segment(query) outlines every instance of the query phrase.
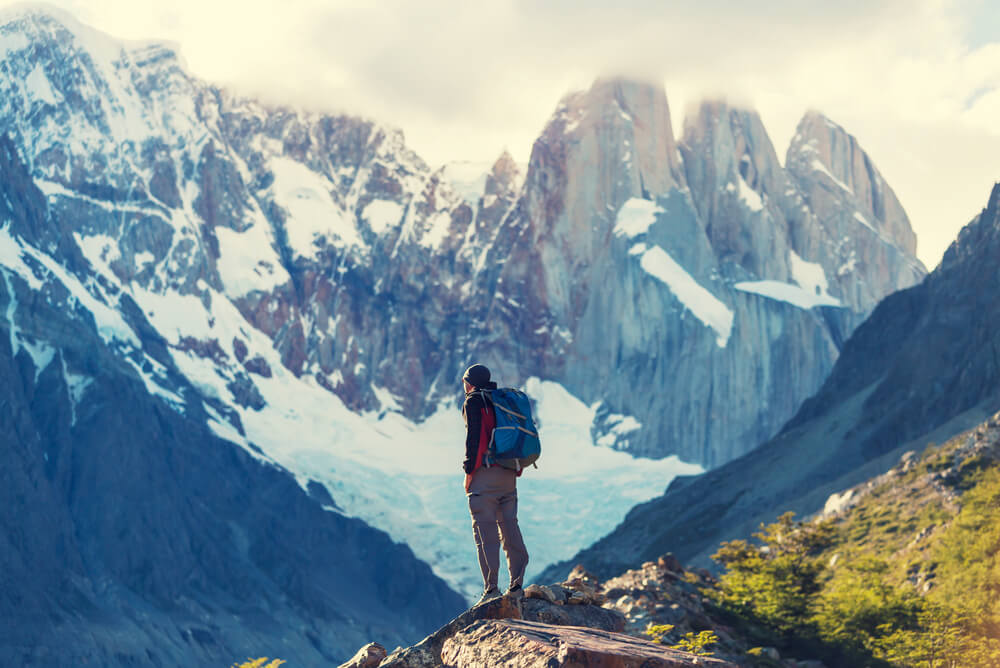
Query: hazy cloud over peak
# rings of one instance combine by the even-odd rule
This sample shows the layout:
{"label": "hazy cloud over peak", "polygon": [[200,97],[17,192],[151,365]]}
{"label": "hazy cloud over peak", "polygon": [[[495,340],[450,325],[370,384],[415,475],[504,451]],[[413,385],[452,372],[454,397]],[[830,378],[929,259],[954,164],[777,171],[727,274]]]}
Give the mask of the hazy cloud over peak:
{"label": "hazy cloud over peak", "polygon": [[818,109],[857,136],[896,191],[915,224],[921,258],[932,267],[960,227],[984,205],[992,181],[1000,179],[1000,12],[990,0],[845,0],[841,3],[704,0],[687,2],[566,0],[475,3],[440,0],[367,2],[316,0],[272,2],[208,0],[155,3],[148,0],[63,0],[56,3],[97,28],[124,38],[166,38],[180,43],[182,53],[197,75],[272,102],[364,115],[402,128],[411,146],[431,164],[457,159],[491,161],[507,146],[518,161],[526,161],[532,143],[560,98],[570,90],[587,88],[598,75],[622,74],[665,82],[675,128],[680,131],[686,111],[707,95],[759,110],[780,157],[806,109]]}

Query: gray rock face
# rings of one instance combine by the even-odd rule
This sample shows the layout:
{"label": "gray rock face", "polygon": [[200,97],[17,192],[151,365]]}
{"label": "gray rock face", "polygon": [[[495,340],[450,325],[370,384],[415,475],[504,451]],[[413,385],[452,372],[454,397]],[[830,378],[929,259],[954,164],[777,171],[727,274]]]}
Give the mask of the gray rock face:
{"label": "gray rock face", "polygon": [[[826,377],[846,336],[865,318],[876,302],[867,291],[874,287],[882,295],[918,281],[924,271],[912,255],[912,231],[896,242],[893,230],[910,227],[901,211],[890,205],[871,207],[871,197],[844,194],[832,204],[816,194],[826,173],[793,173],[782,168],[757,114],[707,102],[686,125],[682,142],[674,142],[663,90],[621,81],[600,81],[589,92],[568,97],[536,143],[523,192],[512,214],[503,222],[483,276],[482,291],[494,299],[484,318],[491,324],[482,353],[493,352],[505,377],[526,377],[542,369],[590,402],[603,402],[603,414],[633,415],[645,428],[624,438],[611,437],[613,444],[636,454],[658,456],[670,452],[711,467],[737,456],[775,433]],[[878,217],[877,235],[857,217]],[[883,183],[883,201],[896,202]],[[840,155],[826,158],[839,171]],[[838,140],[857,145],[842,130]],[[811,131],[805,125],[797,141]]]}
{"label": "gray rock face", "polygon": [[919,282],[926,270],[912,259],[916,251],[916,239],[902,206],[869,157],[845,130],[817,112],[809,112],[800,122],[786,157],[787,172],[800,191],[804,203],[814,215],[812,220],[804,220],[803,249],[818,250],[824,245],[828,251],[815,254],[825,259],[824,267],[829,275],[834,276],[844,297],[858,310],[869,313],[885,295],[877,286],[887,284],[906,286]]}
{"label": "gray rock face", "polygon": [[614,532],[567,562],[546,571],[539,577],[558,578],[577,562],[602,575],[616,574],[670,549],[687,562],[706,563],[721,541],[749,535],[763,522],[770,522],[787,509],[805,516],[822,510],[827,497],[889,470],[905,451],[941,442],[980,423],[1000,409],[1000,366],[996,352],[1000,346],[1000,308],[995,297],[1000,285],[995,259],[1000,251],[1000,183],[994,187],[984,210],[963,229],[937,268],[919,284],[885,298],[844,345],[842,354],[821,389],[804,404],[778,436],[738,459],[696,478],[677,478],[663,496],[636,507]]}

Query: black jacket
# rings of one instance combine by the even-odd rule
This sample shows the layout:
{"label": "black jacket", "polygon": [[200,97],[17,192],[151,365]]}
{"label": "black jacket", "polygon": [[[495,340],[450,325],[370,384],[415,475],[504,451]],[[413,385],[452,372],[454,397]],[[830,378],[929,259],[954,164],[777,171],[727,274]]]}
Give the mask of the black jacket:
{"label": "black jacket", "polygon": [[[467,431],[465,453],[465,458],[463,462],[463,470],[468,474],[473,472],[476,462],[482,425],[482,409],[487,406],[477,389],[466,395],[462,410],[466,425]],[[497,389],[496,383],[492,382],[482,389]]]}

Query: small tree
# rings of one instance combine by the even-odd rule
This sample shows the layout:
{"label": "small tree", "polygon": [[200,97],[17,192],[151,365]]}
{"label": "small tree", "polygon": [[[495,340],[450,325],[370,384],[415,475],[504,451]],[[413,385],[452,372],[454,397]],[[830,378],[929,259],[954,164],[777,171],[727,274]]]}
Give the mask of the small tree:
{"label": "small tree", "polygon": [[267,663],[269,660],[268,656],[255,659],[248,659],[244,662],[239,664],[234,664],[232,668],[277,668],[286,662],[280,659],[274,659]]}
{"label": "small tree", "polygon": [[717,597],[721,605],[756,619],[782,634],[792,634],[808,624],[813,597],[821,589],[820,576],[825,568],[817,555],[832,542],[832,525],[828,523],[803,524],[795,521],[793,512],[782,515],[774,524],[763,526],[754,536],[760,544],[753,544],[743,540],[726,541],[712,557],[727,569],[720,579]]}

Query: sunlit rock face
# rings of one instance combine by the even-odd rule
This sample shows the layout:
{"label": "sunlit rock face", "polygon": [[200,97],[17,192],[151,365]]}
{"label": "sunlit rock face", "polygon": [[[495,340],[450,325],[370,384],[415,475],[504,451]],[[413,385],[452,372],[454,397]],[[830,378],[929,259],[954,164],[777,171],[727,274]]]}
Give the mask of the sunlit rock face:
{"label": "sunlit rock face", "polygon": [[789,155],[808,151],[816,120],[866,166],[881,195],[875,206],[869,190],[828,194],[837,184],[827,175],[844,169],[839,153],[815,158],[823,168],[784,169],[756,112],[708,101],[686,122],[682,140],[674,140],[665,92],[654,86],[621,80],[601,80],[588,91],[566,97],[535,144],[520,200],[502,225],[479,285],[492,304],[484,316],[482,355],[491,351],[506,374],[518,377],[542,370],[604,408],[597,415],[632,416],[643,426],[626,432],[614,421],[594,424],[598,439],[637,454],[657,457],[669,452],[712,466],[727,461],[771,436],[826,377],[846,336],[867,316],[879,297],[920,280],[925,271],[913,255],[912,230],[894,196],[851,136],[821,116],[806,115]]}

